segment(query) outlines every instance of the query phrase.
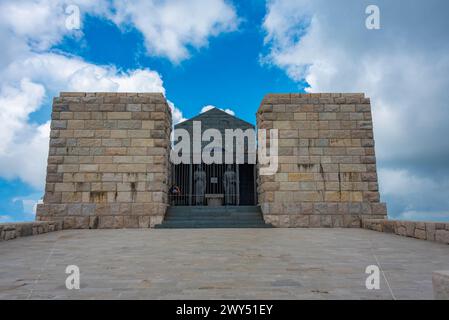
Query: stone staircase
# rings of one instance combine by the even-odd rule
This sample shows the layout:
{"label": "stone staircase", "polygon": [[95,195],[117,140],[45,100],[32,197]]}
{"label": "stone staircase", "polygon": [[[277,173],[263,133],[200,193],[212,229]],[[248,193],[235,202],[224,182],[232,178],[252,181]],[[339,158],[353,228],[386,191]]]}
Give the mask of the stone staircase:
{"label": "stone staircase", "polygon": [[155,226],[155,228],[241,228],[268,228],[272,227],[270,224],[266,224],[263,219],[259,206],[222,206],[218,207],[202,206],[170,206],[167,210],[164,220],[161,224]]}

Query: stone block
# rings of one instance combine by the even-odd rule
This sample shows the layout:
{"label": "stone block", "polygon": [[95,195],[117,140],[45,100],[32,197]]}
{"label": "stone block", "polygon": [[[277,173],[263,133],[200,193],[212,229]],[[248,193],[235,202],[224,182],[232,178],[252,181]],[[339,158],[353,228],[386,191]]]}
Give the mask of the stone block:
{"label": "stone block", "polygon": [[309,226],[312,228],[317,228],[321,227],[321,216],[319,215],[310,215],[309,218]]}
{"label": "stone block", "polygon": [[82,204],[82,208],[81,213],[83,216],[94,216],[95,214],[96,205],[94,204]]}
{"label": "stone block", "polygon": [[340,172],[366,172],[367,170],[367,168],[365,164],[340,164]]}
{"label": "stone block", "polygon": [[[274,226],[275,227],[279,227],[279,216],[277,215],[266,214],[264,213],[263,217],[265,222]],[[264,212],[268,212],[269,210],[265,208],[261,210]]]}
{"label": "stone block", "polygon": [[432,282],[433,286],[434,298],[437,300],[449,300],[449,271],[434,271],[432,274]]}
{"label": "stone block", "polygon": [[112,216],[102,216],[98,217],[98,228],[103,229],[110,229],[114,228],[114,217]]}
{"label": "stone block", "polygon": [[390,233],[395,233],[395,225],[394,221],[390,221],[384,220],[383,225],[383,232]]}
{"label": "stone block", "polygon": [[406,221],[404,222],[406,230],[406,235],[409,237],[414,237],[416,225],[416,223],[411,221]]}
{"label": "stone block", "polygon": [[407,236],[407,230],[405,226],[398,226],[397,229],[397,234],[403,236]]}
{"label": "stone block", "polygon": [[292,227],[305,228],[309,227],[310,224],[309,219],[310,219],[308,215],[301,215],[295,214],[297,215],[291,215],[290,218],[291,225]]}
{"label": "stone block", "polygon": [[414,236],[415,238],[423,240],[426,240],[427,235],[425,230],[419,229],[415,229]]}
{"label": "stone block", "polygon": [[162,215],[158,215],[160,216],[151,216],[150,219],[150,228],[152,228],[156,225],[162,223],[164,216]]}
{"label": "stone block", "polygon": [[99,218],[98,216],[90,216],[89,219],[89,229],[96,229],[98,228]]}
{"label": "stone block", "polygon": [[435,233],[436,229],[435,228],[435,224],[433,223],[425,223],[426,228],[426,239],[428,240],[435,241]]}
{"label": "stone block", "polygon": [[[132,116],[132,113],[130,112],[107,112],[106,115],[108,120],[130,120]],[[129,105],[128,106],[129,108]]]}
{"label": "stone block", "polygon": [[436,230],[435,233],[435,241],[438,242],[446,244],[449,244],[449,230]]}
{"label": "stone block", "polygon": [[123,217],[124,223],[124,228],[138,228],[139,226],[139,217],[137,216],[125,216]]}
{"label": "stone block", "polygon": [[320,222],[321,227],[328,228],[334,227],[333,226],[332,215],[321,215]]}
{"label": "stone block", "polygon": [[74,223],[73,228],[78,229],[88,229],[90,224],[90,217],[86,216],[76,216],[78,217],[74,217]]}
{"label": "stone block", "polygon": [[340,228],[344,227],[343,215],[332,215],[332,226],[335,228]]}
{"label": "stone block", "polygon": [[76,225],[75,216],[64,216],[63,219],[63,229],[71,229],[75,228]]}
{"label": "stone block", "polygon": [[123,216],[102,216],[98,217],[99,220],[98,227],[102,229],[114,229],[123,228],[124,224],[123,221]]}
{"label": "stone block", "polygon": [[288,173],[288,181],[294,182],[305,181],[314,181],[315,179],[315,175],[312,173]]}
{"label": "stone block", "polygon": [[283,228],[287,228],[291,226],[290,221],[290,215],[279,215],[279,224],[278,226]]}
{"label": "stone block", "polygon": [[82,213],[82,204],[76,203],[78,204],[69,204],[67,207],[67,214],[70,216],[80,216]]}
{"label": "stone block", "polygon": [[359,216],[357,215],[350,214],[348,215],[343,215],[343,223],[344,227],[351,228],[360,228],[361,226],[361,220]]}
{"label": "stone block", "polygon": [[150,216],[139,216],[138,219],[139,228],[149,228],[150,226]]}

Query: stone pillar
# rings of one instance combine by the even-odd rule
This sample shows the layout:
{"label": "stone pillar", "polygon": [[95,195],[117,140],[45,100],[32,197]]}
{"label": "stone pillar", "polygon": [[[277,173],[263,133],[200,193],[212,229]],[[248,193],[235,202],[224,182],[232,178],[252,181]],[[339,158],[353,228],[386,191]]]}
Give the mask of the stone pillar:
{"label": "stone pillar", "polygon": [[277,129],[279,134],[279,168],[275,175],[258,177],[258,198],[266,221],[278,227],[361,227],[361,218],[386,218],[386,205],[380,202],[378,187],[370,100],[362,94],[270,94],[264,97],[257,114],[257,125],[259,129]]}
{"label": "stone pillar", "polygon": [[63,221],[63,229],[74,228],[149,228],[161,222],[166,211],[168,200],[168,187],[171,116],[171,112],[166,100],[161,93],[61,93],[59,97],[54,98],[44,203],[38,206],[36,219],[42,221]]}

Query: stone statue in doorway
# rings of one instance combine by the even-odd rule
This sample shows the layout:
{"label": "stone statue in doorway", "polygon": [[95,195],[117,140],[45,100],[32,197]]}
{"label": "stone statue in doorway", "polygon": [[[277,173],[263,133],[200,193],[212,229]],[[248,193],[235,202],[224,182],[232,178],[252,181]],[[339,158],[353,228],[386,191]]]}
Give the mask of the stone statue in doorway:
{"label": "stone statue in doorway", "polygon": [[225,205],[237,204],[236,203],[236,174],[231,165],[227,165],[226,170],[224,174],[223,180],[225,197]]}
{"label": "stone statue in doorway", "polygon": [[204,202],[204,196],[206,188],[206,174],[203,169],[199,166],[197,166],[195,171],[194,174],[194,179],[195,199],[195,204],[198,205],[202,205]]}

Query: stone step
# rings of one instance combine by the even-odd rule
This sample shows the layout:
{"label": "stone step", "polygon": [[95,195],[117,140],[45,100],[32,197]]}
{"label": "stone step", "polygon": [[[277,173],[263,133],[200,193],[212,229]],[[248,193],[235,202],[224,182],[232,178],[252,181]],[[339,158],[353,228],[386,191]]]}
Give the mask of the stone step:
{"label": "stone step", "polygon": [[157,228],[264,228],[271,227],[271,225],[265,223],[260,208],[257,206],[223,206],[219,207],[197,206],[172,206],[167,209],[167,212],[163,222],[159,225],[154,226]]}
{"label": "stone step", "polygon": [[247,212],[237,213],[174,213],[170,212],[166,214],[166,218],[193,218],[214,218],[218,217],[229,218],[260,218],[260,213]]}
{"label": "stone step", "polygon": [[163,223],[155,226],[155,228],[160,229],[168,229],[181,228],[185,229],[196,228],[271,228],[272,226],[268,224],[259,222],[248,223],[223,221],[219,222],[191,221],[178,222],[164,221]]}
{"label": "stone step", "polygon": [[167,218],[162,222],[199,222],[197,223],[206,222],[225,222],[246,223],[265,223],[263,219],[259,218],[249,218],[251,219],[243,218],[228,218],[218,217],[215,217],[211,218],[204,219],[192,218],[193,219],[185,218]]}
{"label": "stone step", "polygon": [[169,216],[164,218],[164,221],[200,221],[198,222],[205,221],[237,221],[235,222],[242,221],[263,221],[263,218],[259,217],[244,217],[222,216],[196,216],[192,217],[186,216]]}
{"label": "stone step", "polygon": [[204,213],[202,212],[211,213],[230,212],[228,213],[236,212],[234,213],[243,212],[251,212],[260,213],[260,208],[257,206],[223,206],[219,207],[203,206],[171,206],[167,209],[167,213]]}

